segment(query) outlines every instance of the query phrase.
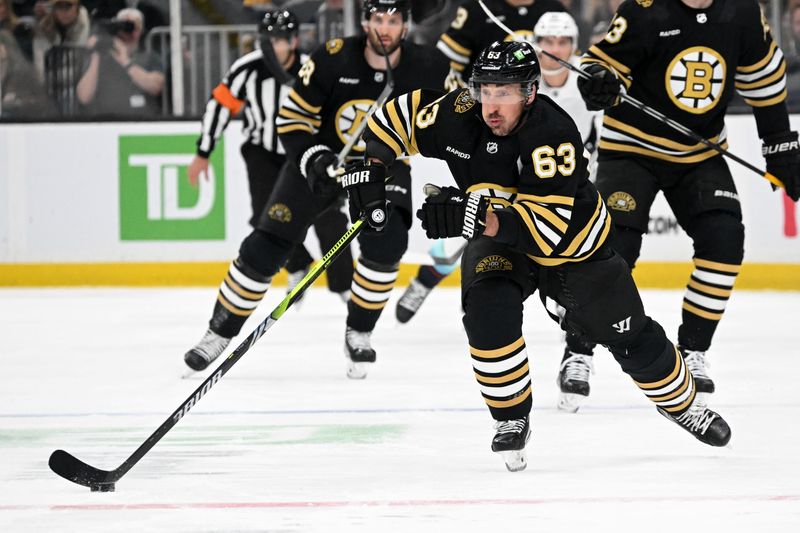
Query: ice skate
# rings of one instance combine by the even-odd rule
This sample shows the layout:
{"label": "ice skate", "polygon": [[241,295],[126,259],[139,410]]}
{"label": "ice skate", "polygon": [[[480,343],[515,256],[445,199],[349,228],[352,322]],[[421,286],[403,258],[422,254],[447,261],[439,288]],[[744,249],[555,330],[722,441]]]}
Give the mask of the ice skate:
{"label": "ice skate", "polygon": [[[288,272],[287,281],[287,295],[301,282],[310,271],[312,265],[309,265],[303,269],[293,272]],[[293,306],[298,309],[302,303],[305,293],[303,293],[293,302]]]}
{"label": "ice skate", "polygon": [[[696,388],[696,392],[704,395],[714,393],[715,389],[715,385],[713,381],[708,375],[706,369],[710,365],[705,351],[699,351],[691,350],[678,346],[686,364],[690,371],[694,379]],[[705,396],[700,397],[705,399]]]}
{"label": "ice skate", "polygon": [[205,369],[215,360],[220,356],[232,339],[221,336],[208,329],[197,345],[187,352],[184,357],[184,361],[192,370],[201,371]]}
{"label": "ice skate", "polygon": [[575,353],[566,348],[559,371],[557,380],[560,390],[558,409],[572,413],[576,413],[590,392],[589,378],[593,370],[593,360],[592,355]]}
{"label": "ice skate", "polygon": [[679,415],[673,415],[658,407],[659,413],[676,423],[693,435],[702,442],[711,446],[720,447],[727,445],[731,437],[731,429],[724,419],[717,413],[707,408],[704,403],[695,398],[692,404],[687,411]]}
{"label": "ice skate", "polygon": [[396,307],[396,318],[401,323],[407,323],[417,312],[432,289],[425,286],[415,278],[411,282],[399,300]]}
{"label": "ice skate", "polygon": [[345,340],[345,353],[347,360],[347,377],[351,379],[362,379],[366,378],[371,364],[376,361],[376,354],[375,350],[371,348],[370,342],[371,332],[359,332],[347,326]]}
{"label": "ice skate", "polygon": [[525,469],[527,465],[525,447],[530,437],[531,433],[528,416],[520,419],[513,419],[505,421],[497,421],[495,425],[497,432],[492,441],[491,447],[493,452],[501,454],[508,470],[514,472],[521,471]]}

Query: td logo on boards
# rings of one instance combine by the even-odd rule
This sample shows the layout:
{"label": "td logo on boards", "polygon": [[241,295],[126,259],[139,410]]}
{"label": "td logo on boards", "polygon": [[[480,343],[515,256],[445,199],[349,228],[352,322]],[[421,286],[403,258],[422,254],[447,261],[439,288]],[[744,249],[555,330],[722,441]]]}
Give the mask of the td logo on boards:
{"label": "td logo on boards", "polygon": [[224,157],[224,146],[221,138],[209,160],[208,179],[200,178],[198,187],[191,186],[188,181],[187,168],[194,156],[196,135],[120,135],[119,140],[119,175],[120,237],[123,241],[146,240],[221,240],[225,238]]}

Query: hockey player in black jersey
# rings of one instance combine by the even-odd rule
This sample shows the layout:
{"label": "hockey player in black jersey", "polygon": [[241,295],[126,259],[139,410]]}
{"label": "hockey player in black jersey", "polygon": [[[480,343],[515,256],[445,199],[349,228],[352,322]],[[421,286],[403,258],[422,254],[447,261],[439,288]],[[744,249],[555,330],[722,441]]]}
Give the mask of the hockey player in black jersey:
{"label": "hockey player in black jersey", "polygon": [[[233,116],[240,115],[244,118],[243,132],[245,139],[241,151],[247,171],[252,211],[250,226],[255,225],[277,181],[279,171],[286,159],[285,151],[275,131],[275,122],[281,102],[290,89],[290,85],[282,85],[272,70],[283,69],[290,78],[296,77],[301,65],[301,55],[297,48],[299,22],[292,12],[285,10],[267,12],[258,27],[260,47],[236,61],[213,91],[201,123],[202,131],[197,143],[197,153],[188,168],[188,179],[196,187],[200,178],[208,179],[208,159],[216,144]],[[314,227],[323,246],[331,247],[346,229],[347,217],[338,211],[330,210]],[[332,292],[346,295],[353,272],[351,255],[347,250],[342,260],[332,264],[327,273],[328,286]],[[313,260],[303,245],[298,243],[286,265],[289,280],[288,290],[292,289],[308,271]]]}
{"label": "hockey player in black jersey", "polygon": [[579,330],[592,339],[609,347],[618,363],[662,413],[708,445],[724,446],[730,438],[730,428],[719,415],[695,399],[695,385],[682,357],[657,322],[646,316],[627,264],[607,244],[612,221],[600,195],[589,180],[581,135],[571,118],[547,96],[536,94],[540,70],[532,45],[526,42],[495,43],[483,51],[475,63],[469,89],[442,94],[418,90],[390,101],[369,120],[365,161],[349,167],[341,179],[353,204],[371,224],[371,213],[385,207],[383,183],[396,157],[417,153],[446,161],[458,187],[426,187],[429,196],[417,214],[429,238],[464,237],[468,242],[461,262],[463,319],[476,378],[497,427],[491,449],[504,454],[509,470],[525,468],[524,447],[530,434],[531,386],[525,340],[522,335],[523,302],[537,290],[550,315],[559,303],[565,312],[557,318],[563,326]]}
{"label": "hockey player in black jersey", "polygon": [[[489,18],[476,0],[462,0],[449,27],[441,36],[436,46],[451,62],[451,67],[465,79],[469,76],[473,62],[481,50],[497,40],[512,40],[509,36]],[[533,29],[540,17],[547,12],[562,12],[567,10],[559,0],[483,0],[488,8],[514,32],[515,36],[527,39],[533,39]]]}
{"label": "hockey player in black jersey", "polygon": [[[277,184],[254,230],[242,243],[238,257],[232,264],[220,291],[208,331],[218,348],[207,359],[216,359],[262,299],[272,277],[286,260],[293,246],[303,242],[309,226],[326,210],[339,208],[337,202],[342,190],[334,164],[338,153],[358,128],[386,83],[386,60],[381,51],[385,49],[393,69],[396,95],[420,87],[442,89],[449,81],[450,68],[447,61],[431,47],[420,46],[403,40],[408,30],[410,3],[404,0],[367,0],[364,4],[364,36],[331,40],[314,52],[301,68],[295,86],[289,93],[278,114],[277,131],[288,155]],[[394,181],[385,187],[392,209],[379,232],[363,232],[359,238],[361,252],[352,280],[345,337],[348,377],[363,378],[377,355],[370,342],[371,333],[387,301],[398,274],[399,264],[408,244],[408,231],[411,225],[410,166],[399,161],[393,167]],[[364,152],[362,143],[354,146],[353,155]]]}
{"label": "hockey player in black jersey", "polygon": [[[577,82],[584,99],[593,109],[606,109],[599,146],[597,186],[611,212],[616,231],[610,245],[633,267],[638,258],[643,234],[647,232],[650,206],[659,190],[663,192],[679,223],[694,243],[694,269],[684,295],[678,345],[693,374],[699,393],[713,393],[716,387],[706,370],[706,354],[732,291],[743,257],[744,230],[739,199],[729,168],[721,155],[627,104],[617,105],[621,83],[630,95],[723,147],[727,147],[724,115],[735,90],[752,106],[758,133],[763,142],[767,171],[782,180],[791,199],[800,198],[800,151],[797,132],[791,131],[786,106],[785,61],[755,0],[628,0],[621,5],[604,39],[589,49],[581,64],[594,78]],[[568,336],[565,360],[573,355],[591,356],[594,345],[571,332]],[[567,379],[566,369],[560,380],[562,392],[580,397],[588,394],[588,372],[583,379]]]}

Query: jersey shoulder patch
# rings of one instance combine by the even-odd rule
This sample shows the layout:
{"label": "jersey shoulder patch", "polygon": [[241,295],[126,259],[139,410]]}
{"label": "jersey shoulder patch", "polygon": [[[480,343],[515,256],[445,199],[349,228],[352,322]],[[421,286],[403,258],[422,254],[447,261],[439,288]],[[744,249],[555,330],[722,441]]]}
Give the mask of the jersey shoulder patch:
{"label": "jersey shoulder patch", "polygon": [[329,55],[334,55],[340,52],[344,46],[344,40],[339,38],[329,40],[325,44],[325,49]]}
{"label": "jersey shoulder patch", "polygon": [[472,97],[469,90],[465,89],[458,94],[455,99],[454,106],[454,111],[457,113],[464,113],[470,110],[475,106],[476,102]]}

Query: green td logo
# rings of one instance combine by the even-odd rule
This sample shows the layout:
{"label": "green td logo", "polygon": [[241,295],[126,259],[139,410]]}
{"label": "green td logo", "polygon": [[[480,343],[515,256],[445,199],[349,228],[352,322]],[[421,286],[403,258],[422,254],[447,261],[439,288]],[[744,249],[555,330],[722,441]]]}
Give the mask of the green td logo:
{"label": "green td logo", "polygon": [[119,139],[120,240],[220,240],[225,238],[224,185],[224,146],[221,138],[209,160],[208,179],[200,178],[199,187],[192,187],[188,181],[187,168],[194,156],[195,135],[121,135]]}

